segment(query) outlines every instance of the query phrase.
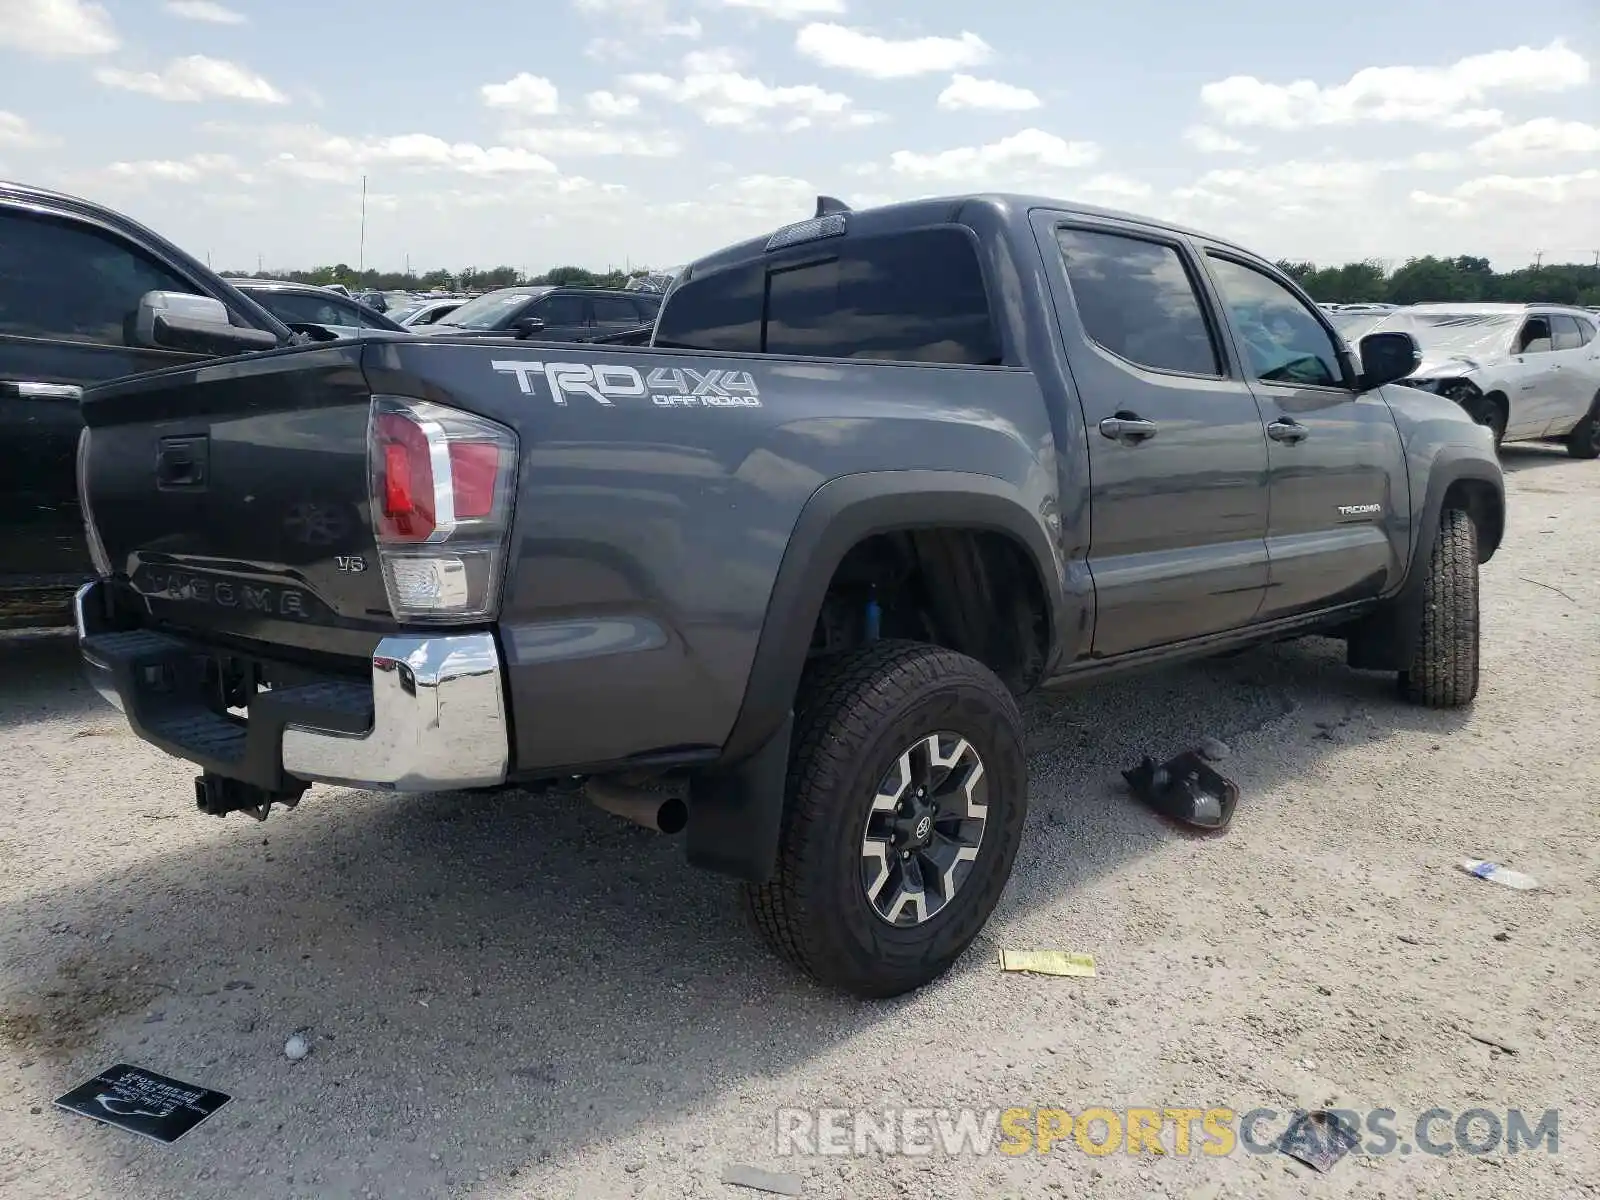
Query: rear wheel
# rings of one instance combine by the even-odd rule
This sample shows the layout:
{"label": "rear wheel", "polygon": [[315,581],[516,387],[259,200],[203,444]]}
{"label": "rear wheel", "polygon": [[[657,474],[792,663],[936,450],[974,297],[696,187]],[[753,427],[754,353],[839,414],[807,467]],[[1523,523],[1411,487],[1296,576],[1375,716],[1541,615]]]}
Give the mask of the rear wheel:
{"label": "rear wheel", "polygon": [[1600,396],[1597,396],[1592,404],[1588,413],[1566,437],[1565,442],[1569,455],[1575,458],[1589,460],[1600,458]]}
{"label": "rear wheel", "polygon": [[1409,701],[1431,707],[1460,707],[1471,703],[1478,691],[1480,644],[1478,550],[1475,524],[1467,512],[1455,508],[1444,511],[1424,583],[1422,624],[1411,665],[1398,675],[1402,695]]}
{"label": "rear wheel", "polygon": [[777,953],[819,981],[865,997],[890,997],[926,984],[945,972],[978,934],[998,900],[1014,863],[1026,810],[1026,769],[1018,705],[1003,683],[983,664],[953,651],[920,643],[882,642],[820,663],[802,688],[796,720],[777,870],[770,883],[744,889],[757,928]]}

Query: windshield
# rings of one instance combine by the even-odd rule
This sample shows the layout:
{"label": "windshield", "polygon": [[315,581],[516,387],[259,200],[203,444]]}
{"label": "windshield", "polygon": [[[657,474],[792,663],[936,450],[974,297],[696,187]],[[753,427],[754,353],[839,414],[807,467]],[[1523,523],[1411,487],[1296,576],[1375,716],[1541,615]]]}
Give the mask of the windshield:
{"label": "windshield", "polygon": [[509,290],[489,293],[467,302],[436,324],[477,329],[490,329],[498,327],[513,310],[520,307],[533,297],[533,293]]}
{"label": "windshield", "polygon": [[1340,326],[1340,333],[1353,343],[1363,336],[1380,329],[1409,332],[1417,339],[1425,359],[1490,356],[1507,352],[1513,335],[1523,319],[1521,313],[1487,313],[1402,310],[1391,314],[1348,314],[1368,319],[1367,327],[1351,330]]}

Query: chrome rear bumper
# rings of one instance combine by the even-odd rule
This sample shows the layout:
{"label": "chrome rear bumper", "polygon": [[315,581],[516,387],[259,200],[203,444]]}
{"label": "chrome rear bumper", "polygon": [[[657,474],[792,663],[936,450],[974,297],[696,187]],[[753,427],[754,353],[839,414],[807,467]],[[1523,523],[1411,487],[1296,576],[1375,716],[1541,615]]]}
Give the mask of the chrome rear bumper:
{"label": "chrome rear bumper", "polygon": [[101,581],[79,589],[73,608],[85,671],[95,690],[126,715],[138,736],[215,774],[272,789],[284,786],[284,778],[412,792],[492,786],[507,778],[510,741],[500,654],[492,633],[386,636],[372,654],[370,684],[331,678],[257,693],[243,719],[217,711],[203,685],[205,661],[217,655],[205,646],[158,631],[107,629]]}

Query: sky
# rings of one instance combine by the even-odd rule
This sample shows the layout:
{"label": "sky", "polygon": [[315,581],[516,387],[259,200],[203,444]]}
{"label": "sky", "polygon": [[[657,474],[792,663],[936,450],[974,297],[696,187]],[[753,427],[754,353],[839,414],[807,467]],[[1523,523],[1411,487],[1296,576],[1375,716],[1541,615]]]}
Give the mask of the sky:
{"label": "sky", "polygon": [[0,0],[0,177],[67,190],[122,209],[222,269],[294,269],[341,262],[385,269],[673,265],[811,214],[820,192],[860,207],[914,197],[1006,189],[1092,203],[1192,225],[1273,257],[1329,263],[1435,254],[1483,254],[1502,270],[1542,261],[1594,261],[1600,242],[1600,0],[1572,0],[1520,9],[1501,0],[1344,0],[1332,5],[1272,0],[1008,0],[545,0],[517,4],[482,1]]}

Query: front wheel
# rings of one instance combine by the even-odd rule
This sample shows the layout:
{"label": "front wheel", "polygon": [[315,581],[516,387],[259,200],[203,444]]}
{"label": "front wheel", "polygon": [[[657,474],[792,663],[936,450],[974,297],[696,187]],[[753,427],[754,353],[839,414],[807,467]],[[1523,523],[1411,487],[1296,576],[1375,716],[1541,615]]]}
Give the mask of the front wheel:
{"label": "front wheel", "polygon": [[1478,692],[1480,639],[1478,553],[1476,528],[1468,512],[1451,508],[1443,513],[1424,584],[1421,630],[1410,666],[1398,675],[1402,696],[1413,703],[1442,708],[1470,705]]}
{"label": "front wheel", "polygon": [[1459,404],[1473,422],[1489,429],[1492,435],[1494,446],[1498,453],[1503,443],[1507,424],[1506,417],[1500,406],[1490,397],[1475,392],[1457,399]]}
{"label": "front wheel", "polygon": [[803,688],[797,711],[777,869],[770,883],[744,889],[757,928],[776,952],[820,982],[869,998],[891,997],[919,987],[942,975],[968,947],[995,907],[1013,866],[1026,813],[1027,781],[1020,712],[1012,695],[988,667],[953,651],[921,643],[880,642],[821,663]]}

